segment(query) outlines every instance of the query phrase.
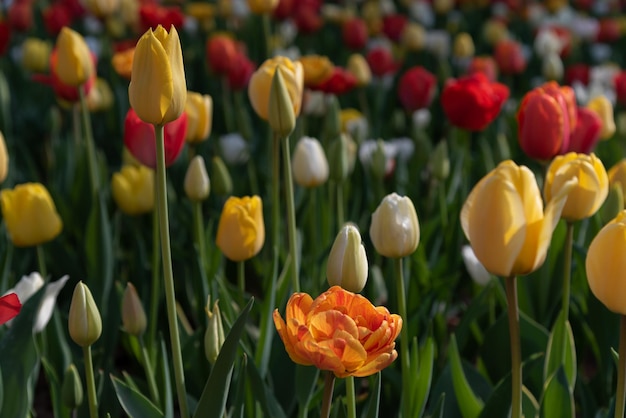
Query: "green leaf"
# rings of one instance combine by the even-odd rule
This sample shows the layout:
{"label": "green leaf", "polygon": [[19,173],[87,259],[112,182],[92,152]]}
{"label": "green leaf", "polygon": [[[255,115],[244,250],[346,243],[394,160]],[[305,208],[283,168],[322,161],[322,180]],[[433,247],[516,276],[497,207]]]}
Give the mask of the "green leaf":
{"label": "green leaf", "polygon": [[[106,318],[106,311],[108,307],[108,299],[110,294],[113,281],[113,267],[114,261],[113,257],[112,230],[106,207],[106,202],[103,190],[94,197],[86,228],[85,237],[85,247],[87,262],[88,283],[91,283],[90,287],[94,293],[94,297],[102,311],[102,316]],[[99,284],[95,287],[93,283]]]}
{"label": "green leaf", "polygon": [[565,313],[561,311],[554,325],[549,338],[546,353],[543,377],[545,382],[552,375],[562,366],[568,381],[569,390],[573,393],[576,379],[577,369],[575,343],[571,327]]}
{"label": "green leaf", "polygon": [[168,360],[168,352],[162,337],[159,338],[160,344],[160,353],[157,365],[156,376],[157,374],[160,401],[164,406],[163,410],[165,418],[173,418],[174,416],[173,396]]}
{"label": "green leaf", "polygon": [[444,416],[445,404],[445,393],[442,393],[439,398],[433,409],[433,412],[427,417],[432,418],[443,418]]}
{"label": "green leaf", "polygon": [[381,373],[380,371],[375,374],[375,383],[370,392],[370,401],[368,405],[367,411],[366,418],[377,418],[379,415],[379,408],[381,388]]}
{"label": "green leaf", "polygon": [[538,417],[540,410],[540,406],[536,399],[527,387],[523,386],[522,389],[522,416],[527,418],[531,418]]}
{"label": "green leaf", "polygon": [[617,351],[612,347],[610,347],[611,352],[612,356],[613,359],[616,367],[618,367],[619,363],[619,355],[618,351]]}
{"label": "green leaf", "polygon": [[263,416],[275,418],[286,418],[286,414],[282,409],[277,399],[275,398],[274,393],[266,384],[263,380],[254,362],[249,361],[247,367],[253,394],[255,399],[260,405],[263,412]]}
{"label": "green leaf", "polygon": [[246,378],[247,355],[244,352],[241,364],[237,378],[237,386],[235,395],[235,399],[233,403],[234,409],[233,413],[230,416],[234,418],[238,417],[243,418],[244,416],[244,409]]}
{"label": "green leaf", "polygon": [[125,412],[132,418],[162,418],[163,414],[158,409],[151,401],[142,394],[129,386],[121,380],[112,375],[110,376],[118,399]]}
{"label": "green leaf", "polygon": [[296,397],[300,408],[307,408],[316,385],[319,375],[319,369],[312,366],[308,366],[296,365],[295,384],[296,388]]}
{"label": "green leaf", "polygon": [[252,298],[244,308],[232,327],[226,338],[200,398],[193,418],[219,418],[223,416],[225,408],[231,380],[232,377],[233,365],[236,355],[239,342],[246,323],[248,314],[252,306],[254,299]]}
{"label": "green leaf", "polygon": [[454,334],[452,334],[448,352],[453,381],[454,390],[460,410],[464,418],[475,418],[479,416],[485,403],[473,392],[472,388],[466,378],[463,369]]}
{"label": "green leaf", "polygon": [[557,371],[549,378],[544,389],[541,405],[541,417],[550,418],[556,417],[565,418],[575,416],[574,400],[572,394],[569,389],[569,384],[563,367],[559,367]]}
{"label": "green leaf", "polygon": [[436,348],[434,339],[429,335],[423,347],[420,348],[419,365],[419,370],[417,374],[416,385],[417,385],[411,408],[413,415],[418,417],[422,416],[431,387],[434,364],[434,356]]}

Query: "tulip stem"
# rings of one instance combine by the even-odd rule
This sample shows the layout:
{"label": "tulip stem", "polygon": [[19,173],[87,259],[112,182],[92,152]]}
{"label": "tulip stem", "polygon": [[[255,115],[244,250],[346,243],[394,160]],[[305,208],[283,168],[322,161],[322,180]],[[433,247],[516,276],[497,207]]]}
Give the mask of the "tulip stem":
{"label": "tulip stem", "polygon": [[615,418],[623,418],[626,402],[626,386],[625,382],[626,378],[626,316],[620,314],[620,333],[619,350],[618,373],[618,379],[615,397]]}
{"label": "tulip stem", "polygon": [[564,257],[563,280],[562,310],[565,320],[567,320],[569,313],[570,292],[571,282],[571,268],[572,258],[573,236],[573,223],[568,221],[566,224],[567,225],[565,242],[564,252],[565,251]]}
{"label": "tulip stem", "polygon": [[516,276],[510,276],[506,278],[506,292],[507,298],[511,356],[512,399],[510,418],[522,418],[522,379],[521,356],[518,300],[517,293]]}
{"label": "tulip stem", "polygon": [[85,375],[87,390],[88,400],[89,406],[90,418],[98,418],[98,410],[96,390],[93,368],[93,365],[91,351],[91,346],[89,345],[83,348],[84,359],[85,365]]}
{"label": "tulip stem", "polygon": [[37,258],[40,275],[46,280],[47,276],[47,272],[45,260],[45,255],[44,250],[42,245],[41,244],[36,246]]}
{"label": "tulip stem", "polygon": [[297,251],[297,243],[296,226],[295,211],[294,194],[290,153],[289,136],[281,139],[283,148],[283,154],[286,195],[287,205],[289,249],[292,258],[292,262],[290,266],[292,281],[293,279],[293,292],[300,292],[299,275],[299,259]]}
{"label": "tulip stem", "polygon": [[140,345],[141,352],[142,358],[142,364],[144,368],[149,389],[151,398],[155,404],[155,405],[160,406],[160,399],[153,371],[152,366],[149,355],[144,342],[143,335],[136,337]]}
{"label": "tulip stem", "polygon": [[245,299],[245,263],[244,261],[241,261],[237,262],[237,279],[239,290],[243,299]]}
{"label": "tulip stem", "polygon": [[193,211],[194,225],[196,244],[196,250],[198,254],[198,262],[202,273],[196,282],[200,286],[195,290],[202,294],[196,296],[199,300],[198,306],[202,307],[209,294],[209,289],[206,277],[207,268],[206,261],[205,235],[204,230],[204,223],[202,211],[202,201],[192,201]]}
{"label": "tulip stem", "polygon": [[322,408],[320,418],[329,418],[332,402],[333,393],[335,378],[334,373],[330,371],[325,372],[324,390],[323,395]]}
{"label": "tulip stem", "polygon": [[355,389],[355,385],[354,376],[348,376],[346,379],[346,385],[347,407],[348,411],[347,416],[349,418],[356,418],[356,406]]}
{"label": "tulip stem", "polygon": [[410,372],[410,360],[408,327],[409,323],[408,319],[406,301],[405,288],[403,274],[403,261],[402,257],[394,259],[396,277],[397,299],[399,313],[404,323],[401,329],[400,348],[400,352],[402,375],[402,381],[403,393],[401,397],[402,409],[402,416],[406,418],[410,417],[410,399],[408,389],[411,385]]}
{"label": "tulip stem", "polygon": [[[154,210],[152,214],[153,221],[152,236],[152,280],[149,318],[148,327],[148,343],[151,348],[151,354],[153,358],[156,354],[156,349],[157,345],[155,340],[156,336],[157,320],[161,289],[160,282],[159,255],[160,257],[159,238],[159,220],[157,210]],[[155,189],[155,197],[159,192]]]}
{"label": "tulip stem", "polygon": [[89,170],[89,176],[91,187],[92,195],[95,195],[99,189],[99,182],[97,165],[96,154],[92,130],[89,111],[87,107],[85,93],[82,85],[78,87],[81,107],[82,121],[85,139]]}
{"label": "tulip stem", "polygon": [[155,125],[155,129],[157,150],[157,167],[156,171],[157,183],[157,202],[161,247],[161,255],[163,267],[167,313],[170,332],[170,340],[172,352],[172,358],[181,418],[189,418],[185,385],[185,381],[178,326],[176,310],[175,292],[173,274],[169,230],[166,176],[164,141],[164,129],[163,125]]}
{"label": "tulip stem", "polygon": [[338,230],[342,228],[345,221],[344,210],[344,204],[343,185],[341,180],[336,182],[337,216],[337,228]]}

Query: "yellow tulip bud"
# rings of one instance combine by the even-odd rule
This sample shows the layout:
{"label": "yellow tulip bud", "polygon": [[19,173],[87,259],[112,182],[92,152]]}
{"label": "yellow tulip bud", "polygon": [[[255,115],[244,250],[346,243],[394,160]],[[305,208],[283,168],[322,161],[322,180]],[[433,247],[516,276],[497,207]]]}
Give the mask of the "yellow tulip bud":
{"label": "yellow tulip bud", "polygon": [[279,0],[248,0],[248,5],[251,12],[255,14],[269,14],[278,6]]}
{"label": "yellow tulip bud", "polygon": [[466,199],[460,215],[461,226],[477,258],[490,273],[505,277],[528,274],[539,268],[544,262],[553,231],[559,220],[569,192],[576,183],[576,179],[569,179],[548,202],[544,212],[543,202],[534,174],[526,166],[517,166],[511,159],[501,163],[478,182]]}
{"label": "yellow tulip bud", "polygon": [[147,318],[141,301],[133,284],[128,282],[123,295],[121,312],[123,328],[127,333],[139,337],[144,333],[147,325]]}
{"label": "yellow tulip bud", "polygon": [[304,84],[304,76],[302,64],[298,62],[294,62],[285,57],[279,56],[267,60],[254,72],[250,79],[248,87],[248,95],[253,108],[259,117],[265,120],[269,119],[269,98],[273,78],[277,68],[280,64],[283,79],[291,101],[294,115],[296,118],[300,113]]}
{"label": "yellow tulip bud", "polygon": [[336,285],[340,286],[346,290],[356,293],[360,292],[364,287],[366,283],[368,274],[368,263],[365,251],[358,228],[352,224],[346,224],[341,229],[334,242],[329,255],[327,267],[327,278],[328,282],[331,287]]}
{"label": "yellow tulip bud", "polygon": [[208,318],[207,328],[204,337],[204,343],[205,355],[210,364],[214,364],[218,356],[225,339],[224,331],[222,322],[221,313],[219,308],[218,301],[216,301],[211,312],[208,301],[205,308]]}
{"label": "yellow tulip bud", "polygon": [[198,143],[204,141],[209,137],[212,128],[213,106],[213,101],[211,95],[204,95],[194,92],[188,92],[185,110],[188,121],[186,135],[186,141],[190,143]]}
{"label": "yellow tulip bud", "polygon": [[83,85],[94,74],[95,70],[94,63],[89,49],[83,37],[77,32],[67,27],[63,27],[57,38],[56,45],[57,59],[55,68],[52,69],[62,82],[67,85],[77,87]]}
{"label": "yellow tulip bud", "polygon": [[605,200],[608,193],[608,176],[602,162],[593,153],[590,155],[571,152],[554,158],[547,171],[544,186],[544,195],[547,203],[559,193],[560,189],[572,179],[577,179],[577,184],[570,191],[561,216],[569,222],[583,219],[594,215]]}
{"label": "yellow tulip bud", "polygon": [[626,316],[626,258],[622,256],[626,250],[626,211],[621,211],[616,218],[601,229],[592,241],[587,252],[586,263],[586,273],[590,289],[597,299],[601,301],[610,311]]}
{"label": "yellow tulip bud", "polygon": [[138,215],[150,212],[154,209],[154,171],[146,166],[138,166],[126,165],[118,172],[113,174],[111,186],[113,197],[119,208],[127,215]]}
{"label": "yellow tulip bud", "polygon": [[457,35],[454,40],[453,49],[453,55],[457,58],[469,58],[473,56],[475,52],[475,48],[473,40],[470,34],[463,32]]}
{"label": "yellow tulip bud", "polygon": [[3,216],[11,239],[14,245],[20,247],[26,247],[38,245],[52,240],[59,235],[62,229],[62,222],[57,212],[53,201],[47,189],[41,183],[25,183],[17,186],[13,189],[5,189],[0,192],[0,200]]}
{"label": "yellow tulip bud", "polygon": [[22,45],[22,66],[27,70],[36,73],[40,73],[47,72],[49,68],[50,56],[52,51],[52,47],[50,43],[46,41],[36,38],[30,37],[26,39]]}
{"label": "yellow tulip bud", "polygon": [[102,331],[102,324],[100,314],[89,288],[81,281],[75,287],[69,310],[68,325],[70,336],[75,343],[82,347],[90,346],[98,340]]}
{"label": "yellow tulip bud", "polygon": [[184,111],[187,93],[181,46],[178,33],[172,24],[169,34],[160,24],[154,32],[150,28],[139,40],[135,49],[129,91],[130,104],[142,121],[156,125],[162,125],[177,119]]}
{"label": "yellow tulip bud", "polygon": [[9,164],[9,157],[6,146],[4,135],[0,132],[0,183],[4,182],[8,174]]}
{"label": "yellow tulip bud", "polygon": [[269,98],[268,121],[275,135],[285,138],[292,132],[295,127],[295,116],[290,98],[282,74],[281,66],[278,65],[272,80]]}
{"label": "yellow tulip bud", "polygon": [[351,73],[355,77],[357,81],[357,86],[362,87],[370,84],[372,79],[372,75],[371,70],[367,61],[364,57],[360,54],[355,53],[350,56],[346,67],[347,71]]}
{"label": "yellow tulip bud", "polygon": [[422,25],[412,22],[408,22],[405,26],[402,33],[401,42],[406,49],[410,51],[419,51],[424,47],[426,39],[426,32]]}
{"label": "yellow tulip bud", "polygon": [[486,22],[483,26],[483,36],[486,42],[492,46],[496,44],[500,41],[508,37],[508,30],[506,26],[501,20],[491,19]]}
{"label": "yellow tulip bud", "polygon": [[372,220],[370,228],[370,237],[377,252],[386,257],[393,258],[398,258],[410,255],[416,250],[419,243],[420,235],[420,228],[415,208],[411,199],[406,196],[402,197],[395,193],[391,193],[385,197],[372,215]]}
{"label": "yellow tulip bud", "polygon": [[296,145],[292,158],[292,166],[294,181],[302,187],[315,187],[327,182],[329,175],[329,167],[327,159],[323,149],[320,143],[317,139],[309,137],[302,137]]}
{"label": "yellow tulip bud", "polygon": [[561,58],[558,54],[554,53],[550,53],[543,58],[542,71],[543,76],[548,80],[552,80],[557,81],[561,80],[564,74],[564,67],[563,62]]}
{"label": "yellow tulip bud", "polygon": [[63,405],[70,409],[77,409],[82,404],[83,398],[83,388],[79,374],[73,362],[66,370],[63,379],[61,394]]}
{"label": "yellow tulip bud", "polygon": [[614,135],[616,128],[614,117],[613,107],[611,103],[603,94],[595,97],[589,101],[586,107],[596,113],[600,118],[602,122],[601,139],[609,139]]}
{"label": "yellow tulip bud", "polygon": [[185,176],[184,183],[184,189],[188,198],[193,201],[202,201],[209,197],[210,189],[210,182],[203,157],[197,154],[191,161]]}
{"label": "yellow tulip bud", "polygon": [[263,217],[262,202],[259,196],[255,196],[249,197],[247,196],[242,198],[234,197],[230,197],[225,203],[220,218],[217,234],[216,244],[224,254],[228,258],[233,261],[243,261],[251,258],[257,254],[261,249],[264,243],[265,235],[265,229]]}

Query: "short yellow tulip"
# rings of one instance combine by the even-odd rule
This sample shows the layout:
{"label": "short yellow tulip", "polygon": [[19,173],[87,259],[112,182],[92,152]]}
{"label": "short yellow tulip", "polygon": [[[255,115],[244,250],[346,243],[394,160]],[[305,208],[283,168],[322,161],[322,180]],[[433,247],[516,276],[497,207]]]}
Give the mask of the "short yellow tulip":
{"label": "short yellow tulip", "polygon": [[178,33],[172,24],[169,34],[160,24],[154,32],[151,28],[139,39],[134,53],[129,93],[130,104],[142,121],[156,125],[162,125],[177,119],[184,111],[187,97],[187,93],[181,46]]}
{"label": "short yellow tulip", "polygon": [[357,86],[361,87],[370,84],[372,77],[371,70],[369,65],[363,55],[355,53],[350,56],[348,60],[347,67],[347,71],[351,73],[355,77],[357,81]]}
{"label": "short yellow tulip", "polygon": [[13,189],[6,189],[0,192],[0,200],[2,212],[10,237],[14,245],[20,247],[35,246],[50,241],[60,234],[62,227],[62,222],[57,212],[53,201],[47,189],[41,183],[26,183],[17,186]]}
{"label": "short yellow tulip", "polygon": [[301,108],[304,85],[304,74],[301,62],[294,62],[285,57],[278,56],[267,60],[254,72],[250,79],[248,89],[248,94],[253,108],[258,115],[264,120],[268,120],[269,116],[269,99],[272,82],[276,69],[280,64],[283,79],[293,106],[294,116],[298,116]]}
{"label": "short yellow tulip", "polygon": [[263,217],[262,202],[258,196],[247,196],[242,198],[234,197],[230,197],[226,202],[223,208],[218,227],[216,243],[225,256],[233,261],[243,261],[251,258],[257,254],[261,249],[264,243],[265,235],[265,229]]}
{"label": "short yellow tulip", "polygon": [[544,194],[546,202],[550,201],[571,178],[576,178],[578,181],[576,186],[570,191],[561,215],[564,220],[571,221],[580,220],[594,215],[606,199],[608,192],[608,176],[602,163],[594,154],[588,155],[571,152],[557,157],[553,160],[548,169],[544,185]]}
{"label": "short yellow tulip", "polygon": [[272,12],[279,4],[279,0],[248,0],[248,5],[252,13],[257,14],[267,14]]}
{"label": "short yellow tulip", "polygon": [[589,101],[586,107],[596,113],[602,121],[602,129],[600,135],[600,139],[609,139],[616,133],[616,126],[614,116],[614,111],[612,103],[603,95],[599,95]]}
{"label": "short yellow tulip", "polygon": [[113,175],[111,184],[112,194],[119,208],[126,214],[131,216],[151,212],[154,206],[154,171],[145,166],[138,166],[126,165],[118,172]]}
{"label": "short yellow tulip", "polygon": [[188,122],[186,137],[186,141],[190,143],[198,143],[208,139],[211,132],[213,112],[213,101],[211,95],[204,95],[194,92],[188,92],[185,110]]}
{"label": "short yellow tulip", "polygon": [[83,85],[95,73],[95,68],[91,53],[83,37],[77,32],[67,27],[63,27],[57,38],[56,45],[57,58],[55,68],[53,68],[54,73],[58,76],[61,82],[69,86],[77,87]]}
{"label": "short yellow tulip", "polygon": [[544,211],[541,195],[534,175],[526,166],[518,166],[512,161],[508,160],[501,163],[476,184],[463,206],[460,218],[462,228],[478,259],[490,273],[504,277],[529,274],[541,266],[544,262],[552,234],[560,218],[568,193],[577,181],[572,179],[564,185],[547,205]]}

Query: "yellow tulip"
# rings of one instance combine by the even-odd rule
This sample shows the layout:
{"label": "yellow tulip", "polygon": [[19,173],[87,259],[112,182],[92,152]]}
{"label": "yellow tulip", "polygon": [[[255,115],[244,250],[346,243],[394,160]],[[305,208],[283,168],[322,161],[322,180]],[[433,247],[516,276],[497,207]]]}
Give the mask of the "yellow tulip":
{"label": "yellow tulip", "polygon": [[304,75],[304,84],[307,86],[315,86],[326,80],[332,75],[334,68],[333,64],[328,57],[317,55],[307,55],[299,58],[298,61],[302,64]]}
{"label": "yellow tulip", "polygon": [[184,179],[184,189],[187,196],[190,200],[199,202],[208,198],[210,191],[210,180],[208,176],[204,159],[201,155],[196,155],[191,161],[190,163]]}
{"label": "yellow tulip", "polygon": [[112,15],[116,13],[120,8],[121,0],[86,0],[84,3],[88,11],[97,17],[104,18]]}
{"label": "yellow tulip", "polygon": [[418,51],[422,49],[426,41],[426,31],[423,26],[413,22],[406,23],[406,25],[402,33],[401,39],[401,43],[407,50],[412,51]]}
{"label": "yellow tulip", "polygon": [[460,217],[462,228],[478,259],[490,273],[504,277],[529,274],[541,266],[544,262],[552,234],[560,218],[563,207],[567,198],[567,194],[576,183],[576,179],[570,179],[549,202],[544,210],[540,192],[534,175],[526,166],[517,166],[511,159],[503,162],[479,181],[470,193],[462,209]]}
{"label": "yellow tulip", "polygon": [[57,58],[55,68],[52,69],[62,82],[67,85],[77,87],[83,85],[94,74],[95,70],[94,63],[89,49],[83,37],[77,32],[67,27],[63,27],[57,38],[56,45]]}
{"label": "yellow tulip", "polygon": [[4,182],[8,174],[9,162],[9,156],[7,151],[6,144],[3,134],[0,131],[0,183]]}
{"label": "yellow tulip", "polygon": [[265,230],[262,207],[262,200],[257,196],[247,196],[242,198],[234,197],[230,197],[226,202],[222,211],[218,227],[216,243],[225,256],[233,261],[243,261],[253,257],[260,251],[264,243],[265,235]]}
{"label": "yellow tulip", "polygon": [[599,300],[611,311],[626,316],[626,258],[622,256],[626,250],[626,211],[621,211],[614,219],[601,229],[592,241],[587,252],[586,263],[586,270],[589,286],[595,297]]}
{"label": "yellow tulip", "polygon": [[469,58],[473,56],[475,52],[475,46],[471,35],[465,32],[463,32],[456,35],[453,46],[453,55],[457,58]]}
{"label": "yellow tulip", "polygon": [[272,12],[279,4],[279,0],[248,0],[248,5],[251,12],[255,14],[267,14]]}
{"label": "yellow tulip", "polygon": [[608,191],[608,176],[602,163],[593,153],[590,155],[571,152],[557,157],[553,160],[548,169],[544,185],[544,194],[546,202],[550,201],[570,179],[575,178],[579,181],[569,193],[566,203],[560,216],[568,221],[582,220],[595,214],[607,197]]}
{"label": "yellow tulip", "polygon": [[360,87],[365,86],[371,83],[372,76],[370,67],[365,58],[361,54],[355,53],[349,57],[346,69],[355,77],[357,81],[357,85]]}
{"label": "yellow tulip", "polygon": [[208,139],[211,132],[213,112],[213,102],[210,95],[204,95],[194,92],[188,92],[185,110],[188,122],[186,136],[186,141],[190,143],[198,143]]}
{"label": "yellow tulip", "polygon": [[126,165],[118,172],[113,174],[111,186],[113,197],[119,208],[125,213],[131,216],[151,212],[154,206],[154,171],[145,166],[138,166]]}
{"label": "yellow tulip", "polygon": [[613,106],[609,100],[603,95],[595,97],[589,101],[586,107],[598,115],[602,122],[602,128],[600,136],[601,139],[609,139],[616,133],[616,126],[614,118],[614,113]]}
{"label": "yellow tulip", "polygon": [[293,106],[294,114],[297,118],[300,112],[304,86],[304,74],[301,62],[294,62],[285,57],[278,56],[267,60],[254,72],[250,79],[248,89],[248,93],[252,106],[259,117],[265,120],[269,119],[269,99],[272,82],[276,69],[280,64],[283,79]]}
{"label": "yellow tulip", "polygon": [[171,26],[169,34],[160,24],[154,32],[151,28],[139,39],[134,53],[129,93],[130,104],[142,121],[157,125],[163,125],[176,119],[181,115],[185,108],[187,93],[181,46],[178,34],[174,26]]}
{"label": "yellow tulip", "polygon": [[37,38],[29,37],[24,42],[22,45],[22,65],[26,70],[37,73],[48,71],[50,59],[50,55],[52,51],[52,47],[49,42]]}
{"label": "yellow tulip", "polygon": [[17,186],[13,189],[7,189],[0,191],[0,200],[2,212],[10,237],[14,245],[20,247],[27,247],[42,244],[51,240],[60,234],[62,227],[62,222],[57,212],[53,201],[47,189],[41,183],[26,183]]}
{"label": "yellow tulip", "polygon": [[613,186],[619,183],[619,185],[622,190],[624,196],[626,196],[626,157],[617,163],[609,169],[608,174],[608,178],[610,186]]}

